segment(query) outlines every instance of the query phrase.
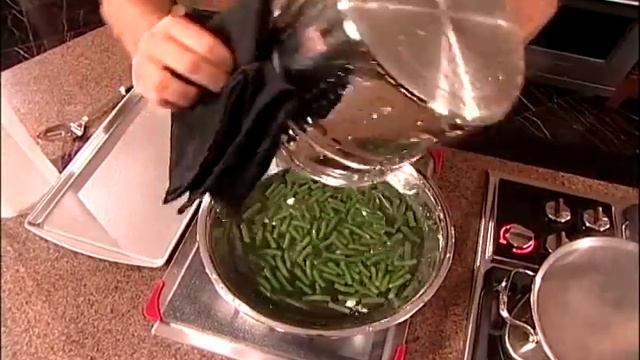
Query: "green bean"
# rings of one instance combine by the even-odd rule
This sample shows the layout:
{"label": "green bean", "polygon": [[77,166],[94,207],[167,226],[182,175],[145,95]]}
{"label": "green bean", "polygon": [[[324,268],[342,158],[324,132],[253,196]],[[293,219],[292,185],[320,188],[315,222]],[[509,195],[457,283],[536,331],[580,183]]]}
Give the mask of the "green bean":
{"label": "green bean", "polygon": [[304,304],[297,301],[287,297],[281,296],[278,298],[285,302],[296,307],[307,310],[310,308]]}
{"label": "green bean", "polygon": [[417,262],[417,260],[415,259],[411,259],[409,260],[400,261],[396,261],[395,260],[394,265],[399,266],[411,266],[416,264]]}
{"label": "green bean", "polygon": [[262,259],[268,263],[268,264],[272,266],[276,266],[276,262],[275,261],[274,256],[267,255],[263,255],[263,257]]}
{"label": "green bean", "polygon": [[378,297],[365,297],[367,298],[362,298],[361,301],[362,304],[381,304],[385,303],[386,300],[384,298]]}
{"label": "green bean", "polygon": [[380,282],[380,286],[378,287],[382,290],[380,291],[384,291],[388,289],[391,275],[387,273],[384,276]]}
{"label": "green bean", "polygon": [[407,261],[411,259],[412,253],[412,247],[410,243],[406,241],[405,241],[404,245],[403,254],[404,260]]}
{"label": "green bean", "polygon": [[257,232],[256,237],[256,246],[259,247],[260,247],[262,242],[263,236],[263,229],[264,228],[260,227]]}
{"label": "green bean", "polygon": [[247,226],[243,223],[240,225],[241,229],[242,237],[244,242],[249,243],[251,240]]}
{"label": "green bean", "polygon": [[327,228],[327,222],[325,221],[324,220],[321,224],[318,236],[318,239],[322,239],[324,236],[326,232]]}
{"label": "green bean", "polygon": [[336,284],[345,284],[345,282],[344,280],[337,277],[336,276],[326,272],[323,272],[322,274],[325,279],[332,281]]}
{"label": "green bean", "polygon": [[403,284],[411,279],[411,275],[407,273],[400,278],[390,283],[389,286],[391,288],[397,287]]}
{"label": "green bean", "polygon": [[339,312],[346,314],[350,314],[351,312],[351,310],[346,307],[336,304],[332,302],[328,302],[327,305],[330,308]]}
{"label": "green bean", "polygon": [[346,286],[338,283],[334,283],[334,288],[340,291],[347,293],[355,293],[356,289],[350,286]]}
{"label": "green bean", "polygon": [[284,262],[287,269],[291,269],[292,265],[291,263],[291,259],[288,252],[285,251],[283,254]]}
{"label": "green bean", "polygon": [[281,283],[284,288],[289,291],[293,291],[294,290],[293,288],[288,282],[282,273],[278,271],[276,271],[275,274],[275,276],[279,282],[280,283]]}
{"label": "green bean", "polygon": [[296,241],[301,241],[302,239],[302,234],[299,232],[294,228],[290,228],[289,231]]}
{"label": "green bean", "polygon": [[284,211],[283,211],[273,217],[272,221],[277,222],[282,219],[287,218],[285,217],[289,216],[289,212],[290,211],[286,210]]}
{"label": "green bean", "polygon": [[345,224],[345,227],[357,234],[363,237],[367,238],[371,237],[367,233],[363,231],[359,228],[350,224]]}
{"label": "green bean", "polygon": [[295,253],[293,254],[299,254],[303,249],[309,245],[312,240],[310,236],[308,234],[302,241],[297,244],[293,252]]}
{"label": "green bean", "polygon": [[318,245],[321,249],[326,247],[334,243],[335,242],[335,238],[333,236],[329,238],[329,240],[324,241],[319,245]]}
{"label": "green bean", "polygon": [[414,242],[416,243],[420,243],[420,238],[417,237],[410,229],[405,226],[401,226],[400,229],[400,230],[409,240]]}
{"label": "green bean", "polygon": [[402,239],[403,238],[403,234],[401,233],[396,233],[390,238],[390,242],[393,243]]}
{"label": "green bean", "polygon": [[362,279],[365,286],[373,295],[377,295],[379,292],[378,288],[371,282],[371,280],[365,277],[362,278],[364,279]]}
{"label": "green bean", "polygon": [[326,302],[331,300],[331,297],[327,295],[320,295],[316,294],[314,295],[307,295],[302,297],[302,300],[307,301],[315,301]]}
{"label": "green bean", "polygon": [[364,266],[361,262],[358,262],[357,265],[360,270],[363,274],[367,276],[371,276],[371,274]]}
{"label": "green bean", "polygon": [[379,253],[377,254],[372,256],[365,262],[369,265],[372,265],[381,261],[390,256],[389,255],[388,253]]}
{"label": "green bean", "polygon": [[269,298],[272,298],[272,295],[269,289],[266,288],[261,285],[258,288],[260,292],[264,295]]}
{"label": "green bean", "polygon": [[312,247],[311,245],[307,245],[298,255],[298,263],[302,264],[306,258],[311,252],[312,251]]}
{"label": "green bean", "polygon": [[276,248],[278,247],[276,242],[271,234],[272,233],[267,233],[266,236],[268,242],[270,247],[275,249]]}
{"label": "green bean", "polygon": [[275,290],[280,290],[281,288],[280,283],[278,282],[273,274],[270,269],[266,268],[262,270],[264,274],[267,278],[267,279]]}
{"label": "green bean", "polygon": [[377,277],[378,278],[374,279],[375,284],[379,287],[383,277],[386,275],[387,265],[386,263],[380,263],[377,269],[378,270]]}
{"label": "green bean", "polygon": [[340,254],[326,253],[322,255],[324,256],[322,257],[328,258],[334,260],[342,261],[346,260],[346,257]]}
{"label": "green bean", "polygon": [[325,273],[329,273],[333,275],[337,275],[340,274],[339,268],[338,270],[335,270],[331,268],[324,264],[320,264],[319,263],[318,268]]}
{"label": "green bean", "polygon": [[375,279],[377,279],[377,270],[374,266],[370,266],[370,270],[371,276],[370,278],[375,282]]}
{"label": "green bean", "polygon": [[387,297],[390,301],[391,299],[396,297],[397,292],[399,288],[400,287],[393,287],[395,288],[391,288],[391,290],[387,296]]}
{"label": "green bean", "polygon": [[402,267],[402,268],[391,275],[390,282],[393,282],[399,279],[403,276],[408,273],[408,267]]}
{"label": "green bean", "polygon": [[350,249],[358,250],[363,251],[365,251],[366,252],[370,250],[369,248],[361,245],[355,244],[350,244],[346,246]]}
{"label": "green bean", "polygon": [[275,259],[278,270],[285,276],[289,277],[289,273],[286,266],[282,259],[282,257],[276,257]]}
{"label": "green bean", "polygon": [[415,215],[411,209],[409,209],[406,213],[408,220],[409,226],[411,227],[415,227],[416,225]]}
{"label": "green bean", "polygon": [[327,227],[327,233],[330,233],[334,231],[340,219],[339,217],[333,217],[330,221]]}
{"label": "green bean", "polygon": [[345,277],[346,281],[346,283],[350,285],[353,284],[353,279],[351,273],[344,262],[340,262],[339,265],[340,268]]}
{"label": "green bean", "polygon": [[250,218],[257,213],[261,209],[262,205],[261,203],[257,203],[253,205],[252,205],[249,209],[245,211],[243,215],[243,219],[247,219]]}
{"label": "green bean", "polygon": [[407,203],[404,201],[402,201],[399,206],[398,210],[398,214],[404,214],[406,213]]}
{"label": "green bean", "polygon": [[397,216],[393,226],[394,229],[397,229],[402,225],[403,219],[401,216]]}
{"label": "green bean", "polygon": [[318,294],[320,294],[322,291],[320,284],[317,282],[314,283],[315,288],[315,292]]}
{"label": "green bean", "polygon": [[310,295],[314,293],[314,291],[306,285],[300,281],[298,280],[297,280],[294,282],[297,287],[307,294]]}
{"label": "green bean", "polygon": [[313,278],[320,287],[325,287],[326,285],[326,284],[320,275],[320,274],[317,269],[313,269],[312,272]]}
{"label": "green bean", "polygon": [[359,297],[354,296],[350,296],[338,295],[337,297],[339,301],[345,301],[343,302],[351,301],[355,301],[355,302],[359,301]]}
{"label": "green bean", "polygon": [[310,226],[307,224],[297,220],[292,220],[290,225],[292,226],[296,226],[304,229],[308,229]]}
{"label": "green bean", "polygon": [[359,284],[356,283],[352,285],[358,292],[361,295],[365,295],[369,296],[374,297],[376,294],[367,288],[362,286]]}
{"label": "green bean", "polygon": [[267,197],[271,195],[277,188],[279,185],[280,184],[274,181],[271,184],[266,191],[265,194]]}
{"label": "green bean", "polygon": [[332,206],[337,210],[341,212],[344,212],[345,210],[345,205],[342,203],[332,198],[331,198],[329,199],[328,200],[328,204]]}
{"label": "green bean", "polygon": [[272,256],[280,256],[282,255],[282,251],[274,249],[262,249],[257,253]]}
{"label": "green bean", "polygon": [[305,259],[304,263],[306,264],[304,265],[305,271],[305,275],[306,275],[308,279],[313,279],[313,274],[311,261],[309,259]]}
{"label": "green bean", "polygon": [[338,273],[341,273],[341,269],[335,264],[333,262],[329,262],[328,261],[327,266]]}
{"label": "green bean", "polygon": [[318,198],[314,199],[313,198],[309,201],[312,202],[312,208],[316,216],[316,217],[320,217],[320,210],[318,205],[316,201],[317,199]]}
{"label": "green bean", "polygon": [[257,279],[257,281],[259,284],[261,286],[265,288],[270,291],[271,291],[272,287],[268,280],[261,276],[260,275]]}
{"label": "green bean", "polygon": [[289,247],[291,240],[292,234],[288,232],[285,236],[284,239],[284,243],[283,241],[282,247],[283,249],[287,249]]}

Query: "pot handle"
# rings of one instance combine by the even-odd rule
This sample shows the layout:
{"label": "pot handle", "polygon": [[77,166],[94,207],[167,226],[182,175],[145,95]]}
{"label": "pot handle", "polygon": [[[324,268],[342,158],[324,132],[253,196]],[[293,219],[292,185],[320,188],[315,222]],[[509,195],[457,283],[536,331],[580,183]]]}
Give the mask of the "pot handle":
{"label": "pot handle", "polygon": [[532,277],[536,274],[526,269],[513,269],[510,273],[501,283],[497,288],[499,295],[499,312],[502,318],[509,324],[524,329],[529,336],[529,341],[532,343],[538,343],[539,338],[535,330],[527,324],[521,321],[514,319],[509,312],[508,307],[508,291],[514,276],[517,273],[523,273]]}

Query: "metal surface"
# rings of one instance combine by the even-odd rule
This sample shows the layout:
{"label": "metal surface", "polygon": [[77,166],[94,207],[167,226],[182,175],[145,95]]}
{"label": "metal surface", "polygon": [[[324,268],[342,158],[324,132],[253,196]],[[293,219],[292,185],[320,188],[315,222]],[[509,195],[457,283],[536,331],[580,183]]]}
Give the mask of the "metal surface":
{"label": "metal surface", "polygon": [[[198,215],[197,228],[201,257],[205,268],[220,296],[241,312],[258,321],[280,331],[301,335],[333,337],[355,336],[365,333],[373,333],[403,322],[424,305],[435,293],[444,279],[451,263],[454,249],[454,235],[450,216],[439,192],[433,184],[417,173],[413,167],[406,166],[388,175],[387,181],[401,193],[408,197],[411,202],[422,208],[426,212],[434,215],[440,229],[438,249],[438,258],[434,264],[430,261],[420,261],[418,272],[429,274],[423,283],[416,284],[420,290],[416,295],[399,308],[388,312],[361,319],[359,323],[345,322],[338,327],[330,328],[316,328],[304,327],[278,320],[257,310],[235,295],[229,283],[222,278],[221,274],[214,264],[211,253],[212,232],[211,228],[215,215],[214,207],[210,197],[205,195]],[[283,168],[274,163],[266,176],[279,171]],[[415,277],[413,281],[418,281],[420,277]]]}
{"label": "metal surface", "polygon": [[622,235],[624,239],[630,240],[639,243],[639,238],[638,240],[640,230],[639,227],[639,218],[638,205],[634,204],[624,209],[622,218],[623,218],[622,230],[623,234]]}
{"label": "metal surface", "polygon": [[[177,215],[178,204],[162,205],[162,199],[168,183],[166,172],[169,161],[170,112],[149,107],[139,94],[131,92],[116,107],[63,172],[54,185],[41,200],[26,220],[25,225],[29,230],[46,239],[72,250],[107,260],[142,266],[158,267],[164,264],[185,226],[189,214]],[[194,206],[189,212],[196,211]]]}
{"label": "metal surface", "polygon": [[520,225],[514,224],[509,226],[504,235],[508,242],[512,244],[515,248],[524,248],[528,246],[531,242],[535,240],[535,236],[532,231]]}
{"label": "metal surface", "polygon": [[569,239],[567,237],[565,232],[561,230],[561,232],[548,235],[546,239],[545,244],[546,249],[550,252],[552,252],[558,249],[559,247],[569,243]]}
{"label": "metal surface", "polygon": [[548,217],[553,220],[557,222],[562,223],[569,221],[571,218],[571,212],[564,202],[565,201],[561,198],[554,201],[549,201],[545,206],[545,210]]}
{"label": "metal surface", "polygon": [[[481,295],[483,291],[483,278],[490,268],[496,268],[513,269],[513,267],[520,267],[534,271],[538,268],[515,260],[507,261],[501,258],[497,258],[493,253],[496,244],[494,239],[497,231],[495,222],[499,181],[503,179],[569,194],[589,198],[593,198],[592,194],[578,192],[573,189],[556,185],[552,185],[543,181],[537,181],[493,171],[488,173],[488,182],[483,204],[483,209],[481,214],[476,255],[474,266],[474,280],[469,302],[470,306],[464,360],[473,360],[474,346],[477,340],[478,320],[480,308]],[[614,215],[611,220],[612,228],[616,237],[622,237],[622,228],[623,220],[622,210],[633,204],[637,203],[637,199],[622,200],[615,198],[600,196],[596,200],[612,204],[614,209]]]}
{"label": "metal surface", "polygon": [[[512,358],[516,360],[547,360],[549,359],[541,345],[535,342],[531,342],[530,335],[521,328],[507,324],[504,333],[504,340],[507,350]],[[526,295],[514,309],[513,317],[530,326],[533,322],[530,307],[530,297]]]}
{"label": "metal surface", "polygon": [[537,273],[534,280],[531,298],[532,312],[538,335],[546,352],[551,358],[564,360],[599,359],[637,359],[640,354],[639,345],[639,262],[639,244],[617,238],[599,237],[591,237],[575,241],[560,248],[545,261]]}
{"label": "metal surface", "polygon": [[316,360],[391,360],[396,347],[401,345],[408,328],[408,322],[404,322],[385,330],[372,333],[365,332],[355,336],[336,339],[298,336],[279,332],[244,315],[221,297],[206,273],[198,252],[198,245],[196,239],[196,228],[194,224],[189,229],[181,246],[164,276],[165,286],[160,298],[160,306],[163,316],[163,321],[156,322],[151,330],[153,334],[194,346],[238,360],[272,360],[293,359]]}
{"label": "metal surface", "polygon": [[336,0],[322,1],[300,0],[274,0],[274,23],[283,30],[275,62],[293,83],[318,84],[313,88],[298,94],[309,103],[306,121],[292,123],[290,136],[299,139],[293,148],[285,150],[295,163],[316,179],[334,184],[364,185],[382,180],[386,174],[423,155],[427,147],[435,142],[453,139],[474,128],[502,120],[515,102],[523,81],[523,46],[518,29],[510,20],[501,0],[482,1],[418,0]]}
{"label": "metal surface", "polygon": [[600,231],[604,231],[610,228],[610,221],[607,216],[603,212],[602,206],[595,209],[590,209],[585,211],[583,215],[583,220],[586,226],[595,230]]}

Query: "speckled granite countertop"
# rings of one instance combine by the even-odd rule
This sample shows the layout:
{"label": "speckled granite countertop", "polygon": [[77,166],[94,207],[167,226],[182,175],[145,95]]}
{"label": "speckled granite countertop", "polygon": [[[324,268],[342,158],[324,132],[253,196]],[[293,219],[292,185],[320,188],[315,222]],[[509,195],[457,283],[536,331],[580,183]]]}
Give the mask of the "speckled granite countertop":
{"label": "speckled granite countertop", "polygon": [[[150,335],[150,324],[142,317],[141,308],[154,280],[162,276],[164,269],[146,269],[104,262],[71,252],[39,238],[22,228],[24,217],[2,221],[2,359],[155,359],[220,359],[220,357]],[[462,359],[480,213],[487,180],[487,170],[497,170],[503,173],[540,180],[586,192],[622,199],[638,199],[636,190],[454,150],[445,149],[445,167],[436,180],[451,211],[456,233],[456,248],[452,266],[440,290],[412,319],[408,337],[409,359]],[[129,65],[124,53],[105,28],[101,28],[54,50],[2,73],[2,86],[9,90],[9,101],[32,135],[45,126],[81,116],[86,109],[121,85],[129,83]],[[56,155],[57,147],[43,147],[50,159]]]}

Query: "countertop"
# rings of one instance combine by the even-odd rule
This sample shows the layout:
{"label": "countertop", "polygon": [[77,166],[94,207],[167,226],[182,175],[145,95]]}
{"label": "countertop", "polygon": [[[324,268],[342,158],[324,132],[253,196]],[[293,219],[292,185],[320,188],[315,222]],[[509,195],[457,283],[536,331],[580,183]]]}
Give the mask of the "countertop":
{"label": "countertop", "polygon": [[[24,216],[2,221],[2,359],[172,359],[222,359],[217,356],[150,335],[150,322],[143,317],[141,309],[154,281],[162,276],[164,269],[146,269],[105,262],[69,251],[37,237],[23,228]],[[442,286],[431,300],[412,318],[408,339],[408,359],[462,359],[466,334],[468,309],[479,223],[488,170],[539,180],[589,193],[627,200],[639,198],[637,190],[451,149],[445,149],[445,162],[443,170],[435,179],[452,214],[456,235],[455,255],[452,266]],[[129,64],[125,54],[106,28],[102,28],[2,73],[2,86],[9,90],[10,103],[31,134],[48,125],[79,117],[94,104],[129,82]],[[44,147],[45,154],[53,158],[59,150],[54,147]]]}

